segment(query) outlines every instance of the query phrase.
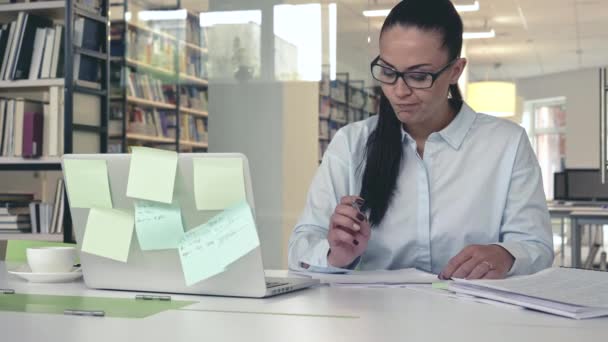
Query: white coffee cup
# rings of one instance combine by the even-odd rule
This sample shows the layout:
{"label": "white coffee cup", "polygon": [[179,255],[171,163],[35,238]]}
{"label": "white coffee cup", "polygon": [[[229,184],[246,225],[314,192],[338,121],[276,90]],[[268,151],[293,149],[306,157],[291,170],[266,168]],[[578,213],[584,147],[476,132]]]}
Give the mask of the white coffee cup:
{"label": "white coffee cup", "polygon": [[62,273],[69,272],[72,270],[76,257],[76,251],[75,247],[62,246],[60,247],[45,247],[27,248],[26,250],[27,262],[32,272],[37,273]]}

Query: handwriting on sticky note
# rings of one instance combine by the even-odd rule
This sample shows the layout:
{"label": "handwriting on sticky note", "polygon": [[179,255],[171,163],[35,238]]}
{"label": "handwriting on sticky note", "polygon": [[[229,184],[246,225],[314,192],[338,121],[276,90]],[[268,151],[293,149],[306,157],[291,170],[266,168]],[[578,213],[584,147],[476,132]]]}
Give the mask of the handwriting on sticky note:
{"label": "handwriting on sticky note", "polygon": [[140,200],[135,203],[135,225],[139,243],[142,250],[157,250],[177,248],[184,235],[184,231],[181,216],[181,208],[177,205],[172,205]]}
{"label": "handwriting on sticky note", "polygon": [[132,213],[123,210],[113,209],[103,209],[93,208],[89,212],[82,245],[82,251],[122,262],[126,262],[128,258],[134,226],[134,217]]}
{"label": "handwriting on sticky note", "polygon": [[112,208],[112,203],[108,178],[107,164],[105,160],[84,160],[64,159],[64,170],[67,190],[71,207],[76,208]]}
{"label": "handwriting on sticky note", "polygon": [[245,201],[226,210],[214,217],[206,223],[186,233],[179,247],[180,258],[187,286],[208,278],[221,272],[231,264],[254,249],[259,246],[259,240],[251,210]]}
{"label": "handwriting on sticky note", "polygon": [[198,210],[221,210],[236,205],[245,199],[245,191],[243,167],[243,161],[239,158],[194,158],[193,163],[195,202]]}
{"label": "handwriting on sticky note", "polygon": [[127,195],[129,197],[159,202],[168,204],[172,203],[178,157],[177,152],[143,147],[133,147],[128,178]]}

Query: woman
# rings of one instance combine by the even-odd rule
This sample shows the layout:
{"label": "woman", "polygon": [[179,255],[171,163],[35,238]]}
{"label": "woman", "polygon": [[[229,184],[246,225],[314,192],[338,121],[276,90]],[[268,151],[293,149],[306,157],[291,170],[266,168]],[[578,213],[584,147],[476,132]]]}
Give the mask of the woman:
{"label": "woman", "polygon": [[394,7],[385,21],[380,34],[380,54],[372,63],[371,70],[374,78],[381,83],[383,93],[378,116],[343,127],[334,137],[313,180],[304,211],[292,234],[289,244],[289,266],[293,269],[326,272],[341,272],[351,269],[394,269],[414,267],[438,274],[440,278],[503,278],[510,275],[529,274],[550,266],[553,259],[552,237],[539,166],[524,129],[508,121],[477,113],[462,101],[457,82],[467,62],[460,57],[463,26],[458,14],[449,0],[404,0]]}

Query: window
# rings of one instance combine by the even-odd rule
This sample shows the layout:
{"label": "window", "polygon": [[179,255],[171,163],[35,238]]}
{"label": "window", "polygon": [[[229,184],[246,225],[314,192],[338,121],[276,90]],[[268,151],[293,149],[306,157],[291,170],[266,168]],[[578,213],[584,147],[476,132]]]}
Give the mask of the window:
{"label": "window", "polygon": [[565,97],[530,101],[525,102],[525,111],[522,124],[526,129],[536,154],[542,171],[543,183],[544,188],[547,199],[553,199],[553,176],[555,172],[562,171],[565,166],[566,144],[566,114]]}

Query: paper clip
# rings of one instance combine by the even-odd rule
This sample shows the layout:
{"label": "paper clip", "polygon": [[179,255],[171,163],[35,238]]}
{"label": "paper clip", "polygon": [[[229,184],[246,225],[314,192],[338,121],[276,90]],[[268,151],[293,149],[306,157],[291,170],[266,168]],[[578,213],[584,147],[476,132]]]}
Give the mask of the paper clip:
{"label": "paper clip", "polygon": [[5,294],[13,294],[16,292],[12,289],[0,289],[0,293]]}
{"label": "paper clip", "polygon": [[68,309],[64,310],[64,315],[69,315],[86,316],[101,317],[105,316],[105,312],[102,310],[83,310]]}
{"label": "paper clip", "polygon": [[167,301],[171,301],[171,296],[155,295],[136,295],[135,298],[137,300],[154,300]]}

